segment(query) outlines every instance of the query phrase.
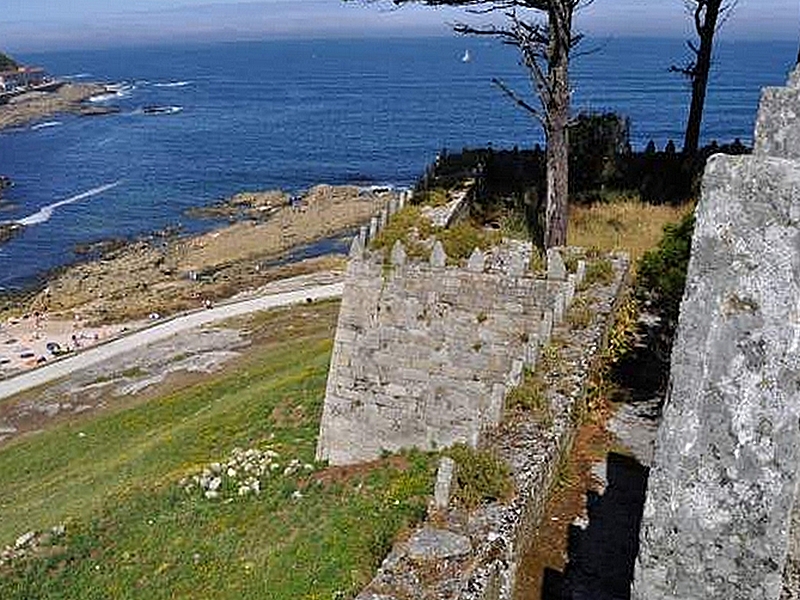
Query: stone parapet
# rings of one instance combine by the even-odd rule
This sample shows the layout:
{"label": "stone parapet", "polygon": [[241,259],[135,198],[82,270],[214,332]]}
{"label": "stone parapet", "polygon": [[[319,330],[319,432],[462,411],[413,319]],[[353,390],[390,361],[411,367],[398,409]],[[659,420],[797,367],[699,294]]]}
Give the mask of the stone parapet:
{"label": "stone parapet", "polygon": [[524,366],[534,366],[539,348],[549,341],[550,323],[558,324],[574,294],[575,277],[558,280],[534,277],[523,265],[519,274],[510,274],[518,261],[506,261],[506,270],[490,269],[480,251],[474,252],[467,268],[447,266],[443,248],[435,243],[430,262],[409,262],[401,243],[394,246],[388,266],[382,254],[362,250],[357,239],[351,252],[330,369],[316,458],[338,465],[373,460],[386,451],[393,452],[414,447],[429,450],[465,443],[475,447],[483,431],[500,423],[506,392],[519,383]]}
{"label": "stone parapet", "polygon": [[[569,449],[595,362],[602,353],[617,299],[621,296],[628,267],[627,258],[619,256],[613,259],[615,277],[612,283],[579,291],[578,296],[592,312],[593,318],[587,327],[573,328],[565,321],[553,329],[553,335],[558,341],[558,362],[549,370],[541,372],[551,417],[546,423],[522,414],[510,418],[487,431],[479,445],[493,452],[509,464],[517,493],[510,502],[486,504],[469,513],[442,500],[434,505],[435,519],[422,525],[405,540],[397,542],[371,582],[355,600],[510,600],[514,597],[518,562],[528,548],[542,515],[560,460]],[[447,477],[447,472],[440,472],[439,480]]]}

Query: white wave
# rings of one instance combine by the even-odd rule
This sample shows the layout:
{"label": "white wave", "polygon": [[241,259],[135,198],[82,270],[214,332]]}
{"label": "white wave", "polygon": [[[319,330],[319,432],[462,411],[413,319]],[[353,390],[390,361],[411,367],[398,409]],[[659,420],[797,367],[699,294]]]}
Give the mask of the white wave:
{"label": "white wave", "polygon": [[91,76],[91,74],[89,73],[77,73],[79,74],[68,75],[63,77],[63,79],[73,80],[78,79],[85,79]]}
{"label": "white wave", "polygon": [[24,218],[14,221],[21,225],[28,226],[40,224],[49,220],[56,209],[62,206],[74,203],[84,199],[99,195],[120,185],[123,180],[97,187],[72,197],[57,202],[44,207],[35,213]]}
{"label": "white wave", "polygon": [[124,83],[108,84],[104,86],[104,91],[89,98],[89,101],[93,103],[102,103],[111,100],[125,98],[130,96],[132,92],[136,89],[136,85],[123,82]]}
{"label": "white wave", "polygon": [[46,122],[40,123],[32,126],[31,129],[33,130],[37,130],[55,127],[62,125],[62,121],[48,121]]}
{"label": "white wave", "polygon": [[132,91],[137,87],[133,84],[126,82],[121,82],[119,83],[111,84],[107,84],[105,87],[107,91],[121,93]]}
{"label": "white wave", "polygon": [[160,83],[155,83],[153,87],[172,88],[176,88],[185,87],[190,85],[193,83],[190,81],[174,81],[176,82]]}
{"label": "white wave", "polygon": [[89,98],[89,102],[96,103],[100,103],[104,102],[120,97],[115,91],[114,93],[104,93],[93,96]]}

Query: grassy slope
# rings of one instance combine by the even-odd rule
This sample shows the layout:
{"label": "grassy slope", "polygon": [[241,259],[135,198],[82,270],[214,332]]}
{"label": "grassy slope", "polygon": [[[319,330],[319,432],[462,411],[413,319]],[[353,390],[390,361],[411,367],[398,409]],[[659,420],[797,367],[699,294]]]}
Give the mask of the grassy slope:
{"label": "grassy slope", "polygon": [[[315,474],[271,477],[258,497],[237,498],[228,504],[185,493],[175,482],[210,462],[224,459],[233,447],[274,446],[285,462],[292,458],[312,463],[323,396],[337,304],[313,307],[274,313],[255,326],[275,332],[294,330],[290,339],[265,345],[246,367],[140,406],[33,436],[0,451],[0,471],[6,474],[0,509],[0,542],[7,543],[22,532],[68,521],[66,546],[47,550],[54,556],[20,563],[0,575],[0,598],[330,598],[338,591],[352,593],[366,582],[394,536],[407,522],[423,513],[432,478],[428,457],[413,455],[403,471],[387,464],[332,482]],[[297,499],[291,495],[300,488],[304,497]]]}

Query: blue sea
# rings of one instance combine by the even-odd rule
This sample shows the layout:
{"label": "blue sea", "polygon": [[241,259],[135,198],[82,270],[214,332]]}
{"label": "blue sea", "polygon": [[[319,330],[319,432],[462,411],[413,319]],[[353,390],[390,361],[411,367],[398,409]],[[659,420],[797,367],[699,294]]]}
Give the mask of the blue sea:
{"label": "blue sea", "polygon": [[[0,209],[0,221],[19,220],[29,225],[24,232],[0,248],[0,290],[26,286],[48,270],[75,260],[74,245],[114,237],[132,237],[179,224],[189,233],[211,226],[185,216],[187,208],[207,205],[240,191],[279,188],[297,192],[317,183],[410,186],[439,151],[487,145],[526,148],[543,141],[542,131],[530,117],[512,105],[490,82],[493,76],[524,92],[530,86],[513,50],[486,39],[446,38],[242,42],[41,53],[16,57],[25,63],[41,65],[57,76],[116,84],[117,93],[104,102],[121,107],[120,114],[98,117],[58,116],[0,134],[0,171],[16,184],[3,195],[10,205]],[[581,49],[590,51],[573,61],[573,103],[576,111],[616,111],[631,118],[633,146],[642,147],[652,138],[661,148],[670,138],[681,143],[689,91],[686,82],[667,69],[687,56],[682,40],[618,39],[586,39]],[[750,142],[761,87],[783,84],[797,52],[792,42],[721,42],[717,50],[704,124],[704,140]],[[151,115],[142,109],[154,106],[165,108],[165,114]],[[470,61],[461,60],[468,49]]]}

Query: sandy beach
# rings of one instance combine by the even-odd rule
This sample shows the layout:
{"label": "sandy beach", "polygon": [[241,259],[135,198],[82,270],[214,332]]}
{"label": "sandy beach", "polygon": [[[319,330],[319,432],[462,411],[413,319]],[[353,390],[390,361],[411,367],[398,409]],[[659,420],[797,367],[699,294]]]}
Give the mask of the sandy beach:
{"label": "sandy beach", "polygon": [[114,326],[88,327],[78,321],[53,320],[49,314],[27,314],[22,317],[8,319],[0,325],[0,376],[29,369],[52,360],[61,354],[92,346],[127,331],[131,324]]}

